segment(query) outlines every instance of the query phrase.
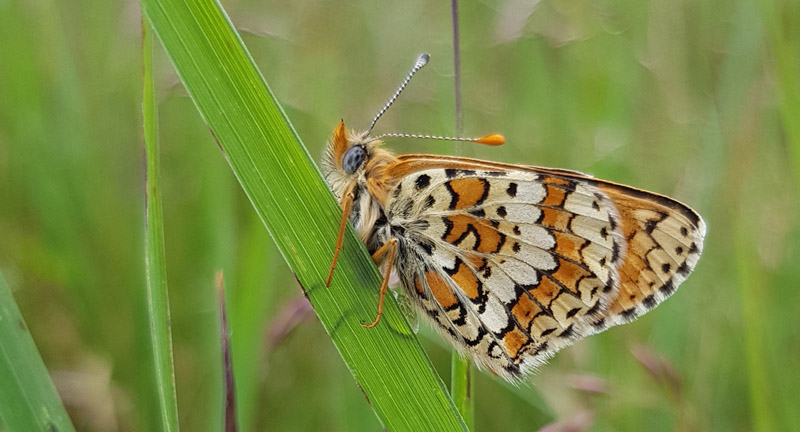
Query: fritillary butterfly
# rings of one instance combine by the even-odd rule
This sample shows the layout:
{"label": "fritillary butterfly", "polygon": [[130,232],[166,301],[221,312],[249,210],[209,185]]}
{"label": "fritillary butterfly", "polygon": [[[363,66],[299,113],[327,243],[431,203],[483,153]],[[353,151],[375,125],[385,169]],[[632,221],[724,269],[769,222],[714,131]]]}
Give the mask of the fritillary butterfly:
{"label": "fritillary butterfly", "polygon": [[[383,147],[382,136],[419,137],[415,135],[388,134],[376,137],[369,135],[377,120],[395,100],[416,71],[426,64],[429,56],[423,55],[366,132],[351,131],[340,122],[327,146],[322,165],[325,178],[343,208],[340,233],[327,284],[331,281],[347,221],[351,222],[377,263],[387,265],[376,319],[365,328],[378,324],[391,271],[397,274],[408,297],[459,352],[506,380],[516,380],[563,348],[584,337],[636,319],[669,297],[693,270],[701,254],[706,229],[702,218],[691,208],[671,198],[567,170],[508,164],[458,157],[421,154],[396,155]],[[453,139],[496,145],[504,143],[500,135],[473,139]]]}

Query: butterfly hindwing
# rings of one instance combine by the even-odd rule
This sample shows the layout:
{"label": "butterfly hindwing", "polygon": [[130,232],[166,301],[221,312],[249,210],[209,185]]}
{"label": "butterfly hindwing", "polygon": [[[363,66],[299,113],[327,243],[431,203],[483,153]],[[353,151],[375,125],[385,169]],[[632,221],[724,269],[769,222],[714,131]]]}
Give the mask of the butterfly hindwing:
{"label": "butterfly hindwing", "polygon": [[416,246],[417,265],[400,272],[406,287],[415,287],[424,311],[461,347],[482,365],[505,377],[516,376],[541,363],[551,354],[592,331],[588,323],[598,321],[616,297],[619,284],[616,269],[621,265],[625,248],[618,215],[608,196],[589,183],[556,175],[526,171],[483,170],[433,168],[419,171],[405,177],[396,187],[387,210],[392,224],[401,227],[405,243]]}

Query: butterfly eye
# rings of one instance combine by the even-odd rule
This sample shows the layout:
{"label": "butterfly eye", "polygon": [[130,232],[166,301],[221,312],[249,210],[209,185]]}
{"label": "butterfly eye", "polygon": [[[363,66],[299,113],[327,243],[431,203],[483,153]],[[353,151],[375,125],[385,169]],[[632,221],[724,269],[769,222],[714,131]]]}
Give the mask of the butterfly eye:
{"label": "butterfly eye", "polygon": [[348,173],[351,174],[355,173],[365,160],[366,156],[366,150],[362,145],[357,145],[348,149],[345,153],[343,157],[342,164],[343,169]]}

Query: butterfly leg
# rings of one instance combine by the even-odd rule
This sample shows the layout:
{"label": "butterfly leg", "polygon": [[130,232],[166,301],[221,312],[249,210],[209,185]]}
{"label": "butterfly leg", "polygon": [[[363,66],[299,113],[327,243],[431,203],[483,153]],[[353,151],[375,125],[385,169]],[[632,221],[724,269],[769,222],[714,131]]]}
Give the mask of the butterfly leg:
{"label": "butterfly leg", "polygon": [[349,187],[343,197],[342,206],[342,215],[334,254],[333,258],[326,281],[325,286],[329,288],[338,258],[343,245],[343,240],[345,231],[354,200],[354,195],[353,190],[355,183]]}
{"label": "butterfly leg", "polygon": [[377,264],[388,252],[389,258],[387,263],[386,270],[380,289],[378,308],[375,320],[369,324],[362,324],[363,327],[368,328],[372,328],[376,326],[380,320],[383,312],[383,307],[385,296],[387,290],[394,260],[397,248],[397,239],[393,238],[379,248],[372,256],[373,261]]}

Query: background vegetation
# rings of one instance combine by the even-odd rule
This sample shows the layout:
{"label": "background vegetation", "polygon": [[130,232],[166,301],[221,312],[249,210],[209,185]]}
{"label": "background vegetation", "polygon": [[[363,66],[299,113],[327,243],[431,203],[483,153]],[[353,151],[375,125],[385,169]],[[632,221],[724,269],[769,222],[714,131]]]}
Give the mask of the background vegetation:
{"label": "background vegetation", "polygon": [[[464,2],[461,7],[463,101],[466,135],[503,131],[509,143],[501,148],[395,140],[389,145],[399,152],[459,153],[480,158],[570,168],[674,196],[694,206],[710,225],[705,252],[696,270],[675,297],[635,323],[582,341],[559,355],[519,390],[477,373],[476,429],[530,430],[556,421],[601,430],[800,430],[800,349],[795,328],[800,307],[800,229],[798,209],[800,33],[798,2],[714,2]],[[144,172],[141,121],[141,22],[138,2],[0,1],[0,261],[0,265],[78,430],[144,430],[154,414],[141,364],[147,360],[147,323],[144,316]],[[238,184],[163,53],[156,57],[167,264],[180,422],[184,430],[217,430],[222,418],[222,374],[214,271],[225,270],[242,427],[246,430],[375,430],[378,424]],[[449,3],[413,1],[389,3],[313,1],[246,1],[222,3],[308,149],[316,156],[338,120],[364,128],[420,52],[430,52],[433,60],[378,126],[379,130],[449,134],[454,130]],[[422,324],[421,337],[444,378],[449,377],[449,349]]]}

